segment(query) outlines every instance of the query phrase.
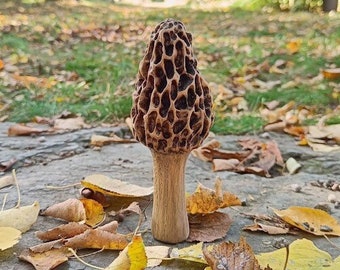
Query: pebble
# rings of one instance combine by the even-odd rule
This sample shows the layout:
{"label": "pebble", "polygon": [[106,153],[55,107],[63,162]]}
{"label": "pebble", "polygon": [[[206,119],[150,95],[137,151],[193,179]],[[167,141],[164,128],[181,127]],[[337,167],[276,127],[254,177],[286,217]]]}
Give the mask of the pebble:
{"label": "pebble", "polygon": [[302,191],[302,187],[298,184],[293,184],[292,183],[291,188],[294,192],[299,193]]}
{"label": "pebble", "polygon": [[336,209],[340,209],[340,201],[336,201],[334,205],[335,210]]}
{"label": "pebble", "polygon": [[328,197],[328,201],[332,203],[335,203],[337,200],[336,196],[333,194],[329,194]]}
{"label": "pebble", "polygon": [[329,204],[325,203],[318,203],[315,207],[314,205],[314,209],[319,209],[324,211],[330,214],[331,214],[331,208]]}

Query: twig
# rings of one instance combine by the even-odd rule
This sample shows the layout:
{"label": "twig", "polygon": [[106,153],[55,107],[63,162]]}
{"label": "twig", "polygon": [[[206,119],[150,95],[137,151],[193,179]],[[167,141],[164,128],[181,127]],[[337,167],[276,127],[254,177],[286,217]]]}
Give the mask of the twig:
{"label": "twig", "polygon": [[289,245],[287,245],[286,248],[286,258],[283,270],[286,270],[287,268],[289,256]]}
{"label": "twig", "polygon": [[7,192],[4,196],[3,203],[1,209],[1,211],[3,211],[7,200],[8,193]]}
{"label": "twig", "polygon": [[[103,251],[105,248],[103,247],[102,249],[92,252],[91,252],[87,254],[81,255],[76,255],[80,258],[82,258],[94,255]],[[75,258],[77,258],[76,256]]]}
{"label": "twig", "polygon": [[12,173],[14,180],[15,185],[17,190],[18,200],[16,205],[15,208],[19,208],[21,203],[21,198],[19,185],[17,180],[15,168],[14,170],[13,168]]}
{"label": "twig", "polygon": [[81,259],[72,248],[68,248],[68,250],[72,253],[75,258],[85,265],[95,269],[102,270],[104,270],[104,268],[98,267],[90,264]]}
{"label": "twig", "polygon": [[75,183],[63,186],[58,186],[46,185],[45,188],[54,190],[58,190],[65,189],[76,186],[81,185],[81,183],[77,182],[79,183]]}
{"label": "twig", "polygon": [[339,250],[340,250],[340,247],[338,246],[334,243],[325,235],[323,235],[328,242],[334,247]]}

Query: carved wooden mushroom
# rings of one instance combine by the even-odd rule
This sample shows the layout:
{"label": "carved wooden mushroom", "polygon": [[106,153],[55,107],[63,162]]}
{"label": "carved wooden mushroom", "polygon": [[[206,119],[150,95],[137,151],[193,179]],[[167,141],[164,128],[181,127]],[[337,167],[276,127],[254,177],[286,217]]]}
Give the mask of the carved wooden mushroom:
{"label": "carved wooden mushroom", "polygon": [[187,239],[189,232],[188,216],[186,210],[185,187],[184,177],[186,161],[192,149],[199,147],[208,134],[213,120],[212,109],[212,100],[208,84],[201,76],[197,68],[197,62],[193,54],[191,34],[187,32],[182,22],[171,19],[167,19],[159,24],[152,33],[145,55],[140,64],[137,78],[136,89],[133,95],[133,106],[131,113],[135,138],[146,146],[150,148],[153,157],[154,185],[154,191],[152,221],[152,233],[155,239],[169,243],[177,243]]}

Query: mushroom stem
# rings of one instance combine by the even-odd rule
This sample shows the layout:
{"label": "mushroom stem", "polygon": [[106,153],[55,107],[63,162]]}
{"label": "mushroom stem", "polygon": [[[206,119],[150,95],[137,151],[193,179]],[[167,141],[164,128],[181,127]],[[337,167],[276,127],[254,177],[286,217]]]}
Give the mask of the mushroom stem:
{"label": "mushroom stem", "polygon": [[185,166],[189,153],[167,153],[167,154],[151,151],[153,156],[154,180],[153,210],[152,217],[152,233],[155,239],[168,243],[176,243],[181,242],[187,239],[189,234],[189,226],[188,217],[186,209],[185,184]]}

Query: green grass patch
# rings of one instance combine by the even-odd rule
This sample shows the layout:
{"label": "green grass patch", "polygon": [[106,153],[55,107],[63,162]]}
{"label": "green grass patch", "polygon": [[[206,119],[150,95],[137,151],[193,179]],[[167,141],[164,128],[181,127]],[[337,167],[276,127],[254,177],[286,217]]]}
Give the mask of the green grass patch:
{"label": "green grass patch", "polygon": [[260,117],[248,115],[242,115],[244,116],[232,117],[224,117],[216,116],[216,117],[215,121],[211,130],[216,133],[221,134],[235,134],[237,135],[249,133],[256,133],[262,130],[263,125],[265,124],[264,120]]}

